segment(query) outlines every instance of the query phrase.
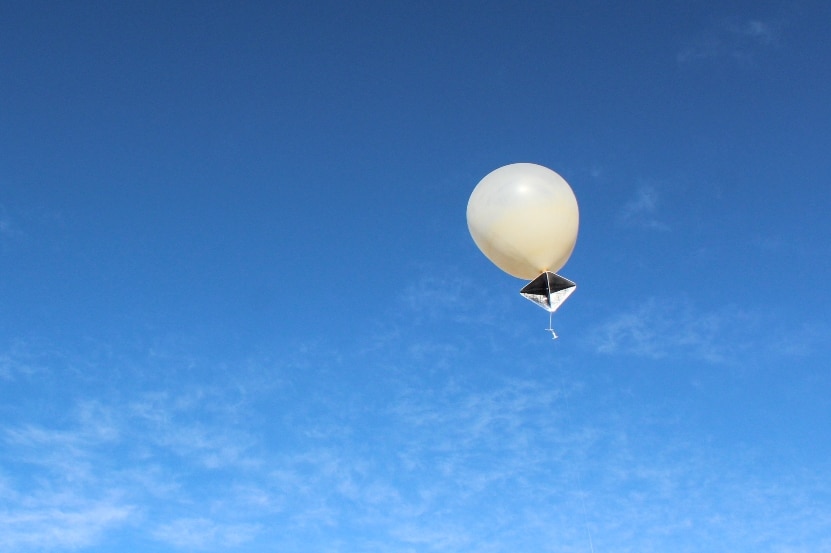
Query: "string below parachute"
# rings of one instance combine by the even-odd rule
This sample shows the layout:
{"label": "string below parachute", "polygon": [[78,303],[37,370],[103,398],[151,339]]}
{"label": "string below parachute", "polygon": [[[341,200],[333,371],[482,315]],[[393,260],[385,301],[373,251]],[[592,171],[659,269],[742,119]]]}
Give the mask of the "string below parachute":
{"label": "string below parachute", "polygon": [[553,328],[552,327],[553,312],[549,312],[549,324],[547,329],[546,330],[550,332],[552,335],[552,340],[556,340],[558,337]]}
{"label": "string below parachute", "polygon": [[520,294],[537,305],[549,312],[549,326],[546,330],[552,333],[552,339],[557,339],[557,335],[553,329],[552,324],[553,314],[560,306],[576,289],[576,284],[572,281],[550,271],[547,271],[542,273],[536,278],[523,287]]}

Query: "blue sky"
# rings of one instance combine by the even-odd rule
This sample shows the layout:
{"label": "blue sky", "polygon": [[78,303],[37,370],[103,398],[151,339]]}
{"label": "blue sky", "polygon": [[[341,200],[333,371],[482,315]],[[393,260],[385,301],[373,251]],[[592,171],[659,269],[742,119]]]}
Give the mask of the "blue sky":
{"label": "blue sky", "polygon": [[[346,3],[336,2],[7,2],[0,6],[0,550],[9,551],[517,552],[810,552],[831,550],[831,322],[828,318],[831,91],[830,4],[823,2],[700,2],[567,2]],[[514,161],[548,165],[569,180],[581,206],[581,228],[576,250],[561,274],[577,282],[578,290],[554,317],[560,340],[549,340],[546,314],[517,294],[524,283],[501,272],[479,253],[466,231],[465,208],[470,191],[490,170]]]}

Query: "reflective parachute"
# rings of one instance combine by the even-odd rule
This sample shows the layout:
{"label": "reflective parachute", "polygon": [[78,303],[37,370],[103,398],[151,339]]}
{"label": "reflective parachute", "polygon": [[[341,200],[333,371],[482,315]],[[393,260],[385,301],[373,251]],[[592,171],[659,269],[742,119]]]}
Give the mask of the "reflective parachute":
{"label": "reflective parachute", "polygon": [[521,295],[540,306],[547,311],[551,313],[557,310],[562,303],[567,299],[576,288],[576,284],[569,280],[552,272],[545,272],[529,283],[520,291]]}

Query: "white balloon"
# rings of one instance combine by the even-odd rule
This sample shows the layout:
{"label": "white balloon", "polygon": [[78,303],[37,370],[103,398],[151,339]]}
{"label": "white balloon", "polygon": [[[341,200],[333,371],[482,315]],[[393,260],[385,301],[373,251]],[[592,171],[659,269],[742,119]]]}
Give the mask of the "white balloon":
{"label": "white balloon", "polygon": [[470,197],[467,208],[468,227],[475,244],[498,267],[511,275],[528,280],[533,279],[545,271],[555,272],[564,266],[573,251],[578,234],[579,216],[577,201],[571,188],[561,176],[546,167],[530,163],[517,163],[501,167],[488,174],[477,184]]}

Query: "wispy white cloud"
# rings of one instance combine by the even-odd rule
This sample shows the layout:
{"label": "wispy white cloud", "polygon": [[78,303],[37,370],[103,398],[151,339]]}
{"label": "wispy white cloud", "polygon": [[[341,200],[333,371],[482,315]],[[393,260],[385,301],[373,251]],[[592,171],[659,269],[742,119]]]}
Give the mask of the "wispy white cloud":
{"label": "wispy white cloud", "polygon": [[634,197],[623,205],[618,216],[618,221],[622,226],[640,228],[642,229],[664,231],[669,230],[669,226],[665,223],[659,220],[657,216],[660,201],[658,192],[654,187],[645,185],[638,188]]}
{"label": "wispy white cloud", "polygon": [[[724,460],[701,445],[672,439],[662,443],[655,440],[654,421],[606,416],[582,422],[567,416],[566,390],[554,378],[543,376],[530,379],[510,379],[473,387],[452,381],[402,390],[376,415],[386,421],[374,436],[368,428],[353,427],[356,436],[313,440],[265,453],[266,463],[230,473],[225,482],[205,477],[211,469],[195,461],[188,470],[197,478],[189,481],[178,475],[179,488],[163,490],[159,505],[146,483],[164,481],[164,476],[143,468],[144,480],[98,459],[86,485],[61,484],[57,474],[40,473],[39,480],[50,483],[31,493],[4,480],[0,505],[0,543],[6,551],[83,548],[104,542],[107,535],[126,525],[139,526],[146,535],[177,551],[243,548],[255,550],[262,544],[294,550],[406,552],[423,551],[495,552],[538,549],[543,543],[560,552],[587,550],[586,524],[598,549],[625,551],[671,550],[685,552],[706,550],[718,543],[731,544],[734,550],[783,550],[800,544],[789,539],[795,529],[812,544],[821,543],[819,529],[829,523],[829,507],[821,501],[823,483],[805,476],[769,479],[742,474],[756,458],[735,451]],[[127,424],[114,433],[79,425],[78,435],[41,428],[36,431],[19,428],[7,448],[36,447],[78,448],[77,457],[93,457],[96,444],[112,443],[140,449],[150,438]],[[181,471],[181,464],[165,467],[154,463],[155,471]],[[95,498],[97,488],[114,490]],[[194,403],[196,413],[207,407]]]}
{"label": "wispy white cloud", "polygon": [[18,378],[29,378],[48,373],[48,363],[47,356],[43,354],[41,350],[48,349],[42,344],[38,344],[23,340],[15,340],[4,351],[0,352],[0,380],[12,381]]}
{"label": "wispy white cloud", "polygon": [[136,512],[136,507],[126,499],[121,488],[101,476],[110,463],[102,462],[102,455],[118,438],[105,408],[93,402],[80,404],[76,414],[79,425],[68,429],[55,429],[32,424],[6,427],[2,436],[4,453],[0,458],[6,476],[0,506],[0,546],[5,551],[24,549],[50,550],[85,547],[97,543],[107,531],[123,526]]}
{"label": "wispy white cloud", "polygon": [[[778,551],[825,544],[820,535],[829,522],[828,484],[815,476],[777,470],[763,451],[725,450],[697,438],[669,412],[649,413],[605,405],[568,374],[579,374],[581,368],[541,362],[514,351],[502,361],[513,370],[481,375],[482,351],[420,347],[421,340],[404,334],[398,348],[385,348],[384,355],[356,343],[353,351],[330,356],[323,345],[309,353],[309,362],[274,375],[286,389],[256,389],[267,362],[244,378],[232,371],[160,391],[134,390],[108,400],[77,400],[70,416],[62,421],[5,423],[0,434],[0,537],[0,549],[14,552],[41,549],[63,550],[115,543],[120,529],[152,539],[160,550],[259,550],[408,553],[415,551],[501,552],[549,549],[562,553],[588,550],[587,525],[598,550],[703,552],[728,543],[734,551]],[[638,354],[657,357],[681,354],[722,362],[732,351],[719,341],[704,347],[713,333],[754,318],[734,308],[704,314],[692,304],[655,300],[643,310],[633,310],[645,323],[619,322],[616,331],[599,335],[612,353],[626,352],[634,328],[642,328]],[[650,335],[643,327],[656,321],[665,335]],[[405,377],[385,367],[393,363],[410,369]],[[367,391],[382,377],[379,396]],[[447,360],[452,364],[440,371],[431,370]],[[81,532],[77,535],[67,532],[71,522]]]}
{"label": "wispy white cloud", "polygon": [[241,416],[239,403],[228,400],[235,395],[219,390],[202,387],[185,394],[173,395],[166,393],[149,393],[130,403],[126,414],[134,424],[134,431],[142,432],[147,439],[145,445],[155,450],[177,455],[185,462],[194,463],[208,469],[222,469],[234,467],[247,470],[260,461],[250,450],[256,440],[238,423]]}
{"label": "wispy white cloud", "polygon": [[714,363],[719,363],[734,360],[737,354],[749,350],[754,330],[760,326],[758,315],[730,306],[711,311],[700,311],[689,302],[650,298],[637,306],[609,317],[594,329],[588,341],[599,354],[627,354],[657,359],[672,356],[695,358]]}
{"label": "wispy white cloud", "polygon": [[609,316],[594,327],[584,342],[597,353],[611,355],[628,355],[653,359],[676,358],[695,359],[715,364],[734,363],[761,355],[772,355],[795,358],[812,355],[831,339],[831,329],[824,323],[806,321],[796,327],[785,327],[759,311],[741,309],[733,305],[712,309],[703,309],[688,300],[650,297],[639,304]]}
{"label": "wispy white cloud", "polygon": [[234,524],[218,523],[212,520],[204,518],[180,518],[167,523],[159,525],[153,532],[153,536],[161,541],[185,550],[204,549],[222,549],[232,547],[237,547],[251,541],[259,530],[259,526],[255,524]]}
{"label": "wispy white cloud", "polygon": [[80,423],[71,429],[54,429],[32,424],[6,428],[3,439],[7,446],[15,451],[14,460],[43,468],[48,472],[58,476],[64,481],[80,485],[96,480],[95,463],[100,453],[118,440],[118,433],[109,419],[109,411],[95,402],[85,402],[78,406],[76,417]]}
{"label": "wispy white cloud", "polygon": [[455,267],[450,270],[435,268],[429,271],[425,271],[406,286],[401,292],[400,299],[406,307],[408,315],[419,321],[429,318],[445,317],[456,323],[489,325],[498,320],[498,315],[494,315],[494,310],[500,307],[499,300],[484,293],[482,287],[473,276],[460,270],[453,271]]}
{"label": "wispy white cloud", "polygon": [[[233,469],[244,482],[246,470],[254,463],[246,454],[247,436],[234,430],[233,425],[214,418],[217,406],[193,401],[202,393],[170,397],[166,394],[151,394],[125,406],[91,401],[77,401],[71,423],[62,428],[28,423],[6,426],[2,431],[3,453],[0,457],[4,488],[0,500],[0,542],[4,551],[24,551],[30,549],[62,550],[96,545],[117,529],[144,521],[158,540],[183,548],[237,546],[256,534],[257,523],[236,520],[237,513],[223,501],[199,502],[217,488],[210,472]],[[206,400],[228,404],[233,395],[208,394]],[[195,472],[200,475],[200,486],[190,487],[190,477]],[[181,509],[196,514],[188,517],[170,517]],[[195,414],[202,422],[177,425]],[[221,495],[232,493],[230,480]]]}
{"label": "wispy white cloud", "polygon": [[740,63],[746,63],[753,62],[758,51],[775,46],[780,42],[780,25],[772,21],[765,21],[758,19],[739,20],[735,19],[723,19],[687,43],[678,53],[676,59],[681,64],[711,59],[724,58]]}
{"label": "wispy white cloud", "polygon": [[76,496],[72,493],[49,493],[41,491],[24,499],[18,497],[16,503],[9,506],[9,500],[0,502],[0,548],[4,551],[33,550],[62,550],[83,548],[96,544],[108,530],[122,526],[135,512],[134,507],[125,504],[117,498],[106,498],[95,500]]}
{"label": "wispy white cloud", "polygon": [[784,327],[760,311],[746,310],[732,305],[706,310],[687,300],[651,297],[638,304],[609,316],[592,329],[586,340],[590,348],[601,354],[638,356],[652,359],[673,358],[689,358],[717,364],[747,360],[750,355],[772,355],[788,357],[805,357],[818,351],[831,335],[828,325],[807,321],[796,327]]}
{"label": "wispy white cloud", "polygon": [[778,468],[760,469],[757,463],[771,462],[762,456],[720,452],[716,457],[708,446],[693,443],[683,444],[673,440],[663,445],[651,443],[647,440],[636,447],[652,449],[650,454],[627,447],[612,448],[602,465],[606,474],[603,486],[593,487],[589,496],[589,519],[600,547],[626,551],[663,550],[690,552],[727,548],[733,551],[801,551],[808,542],[813,546],[830,541],[823,527],[829,519],[828,502],[824,498],[829,489],[826,479],[806,474],[776,475]]}

